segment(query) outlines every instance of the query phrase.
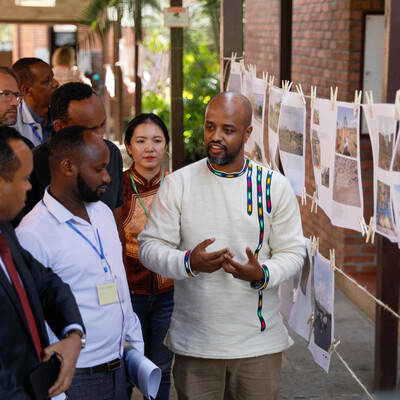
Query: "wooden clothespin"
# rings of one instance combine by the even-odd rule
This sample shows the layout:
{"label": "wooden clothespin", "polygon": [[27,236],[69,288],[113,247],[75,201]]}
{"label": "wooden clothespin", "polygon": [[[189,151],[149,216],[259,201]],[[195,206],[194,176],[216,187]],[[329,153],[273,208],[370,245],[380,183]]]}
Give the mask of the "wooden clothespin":
{"label": "wooden clothespin", "polygon": [[334,339],[331,345],[328,350],[328,354],[331,354],[336,348],[340,343],[340,341],[335,342],[337,341]]}
{"label": "wooden clothespin", "polygon": [[353,114],[355,118],[357,116],[357,112],[359,109],[361,102],[362,91],[361,90],[359,91],[356,90],[355,92],[354,105],[354,110]]}
{"label": "wooden clothespin", "polygon": [[243,73],[244,73],[246,69],[245,66],[244,59],[240,60],[240,72]]}
{"label": "wooden clothespin", "polygon": [[395,105],[394,120],[399,121],[400,117],[399,118],[398,104],[400,108],[400,106],[399,101],[400,103],[400,90],[397,90],[395,100],[394,107]]}
{"label": "wooden clothespin", "polygon": [[232,52],[231,57],[231,64],[232,64],[236,61],[237,55],[237,53]]}
{"label": "wooden clothespin", "polygon": [[331,87],[330,86],[331,100],[331,109],[333,112],[334,108],[334,102],[337,101],[337,97],[338,87],[335,88],[335,92],[333,92],[333,88]]}
{"label": "wooden clothespin", "polygon": [[290,92],[291,87],[293,82],[291,82],[288,80],[283,81],[282,79],[282,90],[283,88],[282,95],[282,100],[283,102],[284,97],[289,90]]}
{"label": "wooden clothespin", "polygon": [[293,288],[291,294],[292,299],[292,303],[295,303],[297,298],[297,289],[295,288]]}
{"label": "wooden clothespin", "polygon": [[267,90],[268,86],[268,72],[265,73],[263,70],[262,74],[263,78],[264,90]]}
{"label": "wooden clothespin", "polygon": [[310,108],[313,109],[314,107],[314,101],[316,98],[316,93],[317,87],[315,86],[311,86],[311,94],[310,98],[311,98],[310,104]]}
{"label": "wooden clothespin", "polygon": [[274,80],[274,76],[272,75],[270,75],[269,80],[268,94],[270,94],[271,89],[273,86]]}
{"label": "wooden clothespin", "polygon": [[307,204],[307,198],[306,187],[302,187],[301,190],[301,202],[302,206],[308,205]]}
{"label": "wooden clothespin", "polygon": [[311,211],[311,212],[315,211],[313,212],[317,213],[317,202],[316,204],[317,196],[317,191],[314,191],[312,198]]}
{"label": "wooden clothespin", "polygon": [[306,105],[306,103],[303,91],[302,86],[301,84],[297,85],[296,84],[296,88],[301,100],[302,104],[305,105]]}
{"label": "wooden clothespin", "polygon": [[369,109],[369,115],[372,120],[373,118],[373,113],[372,109],[373,101],[373,94],[371,89],[369,93],[369,95],[367,91],[365,93],[367,101],[368,111]]}
{"label": "wooden clothespin", "polygon": [[319,247],[319,237],[318,237],[312,236],[314,237],[310,237],[310,255],[313,257],[315,257]]}
{"label": "wooden clothespin", "polygon": [[335,262],[335,249],[331,249],[329,250],[330,256],[330,260],[331,270],[334,271],[336,267]]}
{"label": "wooden clothespin", "polygon": [[363,238],[365,235],[365,221],[363,216],[357,216],[360,228],[360,231]]}
{"label": "wooden clothespin", "polygon": [[314,313],[313,311],[307,320],[307,325],[311,324],[312,327],[314,323]]}
{"label": "wooden clothespin", "polygon": [[314,240],[312,236],[310,236],[310,248],[309,246],[310,254],[313,258],[315,255]]}
{"label": "wooden clothespin", "polygon": [[370,238],[371,238],[371,245],[374,241],[374,232],[372,227],[373,225],[373,217],[371,217],[370,220],[368,227],[366,238],[366,243],[368,243]]}

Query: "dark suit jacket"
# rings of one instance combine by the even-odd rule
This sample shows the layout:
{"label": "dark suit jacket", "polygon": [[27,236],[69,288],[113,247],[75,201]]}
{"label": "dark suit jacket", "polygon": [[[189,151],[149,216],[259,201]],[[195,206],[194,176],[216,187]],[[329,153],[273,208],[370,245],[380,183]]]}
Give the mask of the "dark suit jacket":
{"label": "dark suit jacket", "polygon": [[[14,262],[27,294],[37,326],[39,335],[43,348],[47,346],[49,341],[45,325],[45,319],[55,334],[60,337],[62,330],[70,324],[78,324],[84,327],[80,313],[74,297],[68,285],[64,283],[52,270],[43,266],[38,262],[25,250],[21,247],[10,224],[0,222],[0,229],[10,248]],[[0,266],[0,400],[23,400],[30,399],[27,383],[27,379],[31,372],[38,366],[39,362],[24,313],[15,290]]]}

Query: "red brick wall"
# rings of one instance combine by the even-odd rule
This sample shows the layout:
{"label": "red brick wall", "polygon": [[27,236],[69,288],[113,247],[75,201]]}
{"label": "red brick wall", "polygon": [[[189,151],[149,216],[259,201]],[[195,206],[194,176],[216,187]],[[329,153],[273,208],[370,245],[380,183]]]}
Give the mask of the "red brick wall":
{"label": "red brick wall", "polygon": [[[317,85],[317,97],[330,98],[330,86],[338,86],[338,101],[353,101],[355,90],[362,89],[363,37],[364,12],[383,12],[384,1],[365,0],[361,1],[337,0],[293,0],[292,55],[292,77],[293,85],[301,83],[305,94],[310,94],[310,85]],[[310,201],[306,207],[301,207],[303,226],[305,236],[318,236],[320,240],[320,253],[329,258],[329,248],[336,248],[336,264],[349,272],[370,272],[376,269],[376,246],[367,244],[358,232],[335,227],[320,208],[317,214],[310,214]],[[256,64],[259,77],[264,70],[276,76],[275,85],[279,85],[277,81],[279,41],[279,0],[262,1],[258,0],[245,0],[245,62]],[[361,162],[364,197],[364,217],[368,221],[373,212],[372,154],[368,135],[361,135]],[[310,171],[306,177],[307,193],[312,194],[315,188],[311,159],[309,137],[307,137],[306,171]],[[306,110],[310,117],[309,102]]]}
{"label": "red brick wall", "polygon": [[245,17],[246,21],[245,25],[244,38],[245,60],[249,63],[256,64],[259,71],[269,71],[270,74],[277,76],[278,72],[279,40],[279,8],[280,0],[245,0]]}
{"label": "red brick wall", "polygon": [[49,34],[49,29],[48,25],[40,24],[14,24],[13,37],[13,63],[19,59],[25,57],[35,57],[35,49],[40,48],[48,48],[50,51]]}

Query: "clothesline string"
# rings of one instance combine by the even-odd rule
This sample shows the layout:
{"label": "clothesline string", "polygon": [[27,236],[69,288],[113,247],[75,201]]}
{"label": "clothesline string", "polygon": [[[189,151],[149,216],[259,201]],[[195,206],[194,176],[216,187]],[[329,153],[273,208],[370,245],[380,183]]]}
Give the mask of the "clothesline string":
{"label": "clothesline string", "polygon": [[349,280],[361,290],[369,297],[375,301],[378,305],[386,310],[392,314],[395,318],[400,319],[400,315],[387,305],[385,304],[374,296],[364,287],[363,287],[357,283],[354,279],[349,276],[343,271],[339,268],[335,266],[334,269],[337,271]]}
{"label": "clothesline string", "polygon": [[353,378],[361,387],[371,400],[375,400],[376,398],[370,394],[366,388],[358,378],[355,373],[354,373],[350,367],[340,355],[337,351],[335,347],[333,350],[336,354],[341,362],[342,362]]}

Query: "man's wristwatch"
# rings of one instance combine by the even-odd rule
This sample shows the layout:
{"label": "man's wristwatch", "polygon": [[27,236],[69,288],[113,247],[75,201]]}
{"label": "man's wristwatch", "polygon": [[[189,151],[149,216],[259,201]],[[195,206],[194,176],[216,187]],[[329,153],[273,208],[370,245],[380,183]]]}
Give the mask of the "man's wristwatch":
{"label": "man's wristwatch", "polygon": [[253,282],[250,283],[251,288],[255,290],[259,290],[264,286],[265,282],[265,278],[266,276],[264,268],[262,268],[263,274],[263,276],[261,280]]}
{"label": "man's wristwatch", "polygon": [[71,336],[69,335],[74,333],[80,336],[81,340],[81,349],[84,349],[86,345],[86,337],[85,333],[77,329],[73,329],[69,331],[64,335],[64,338],[69,338],[67,337]]}

